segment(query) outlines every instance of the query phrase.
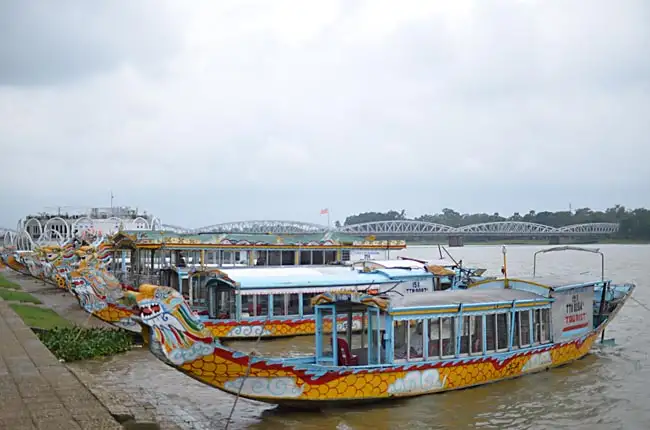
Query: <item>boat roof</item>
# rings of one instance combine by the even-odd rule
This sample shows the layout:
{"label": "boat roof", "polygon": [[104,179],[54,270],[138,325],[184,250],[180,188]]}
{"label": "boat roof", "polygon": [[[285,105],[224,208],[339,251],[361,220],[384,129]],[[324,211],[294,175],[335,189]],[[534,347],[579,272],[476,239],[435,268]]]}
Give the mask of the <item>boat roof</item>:
{"label": "boat roof", "polygon": [[496,288],[492,289],[445,290],[434,293],[415,293],[390,299],[393,310],[407,308],[433,307],[466,304],[491,304],[504,302],[523,301],[549,301],[546,297],[531,292],[514,289]]}
{"label": "boat roof", "polygon": [[554,289],[562,287],[573,286],[598,283],[602,281],[601,276],[595,277],[593,275],[575,276],[570,277],[564,276],[554,276],[521,277],[511,278],[513,280],[519,280],[543,285]]}
{"label": "boat roof", "polygon": [[241,290],[254,289],[297,288],[351,286],[363,286],[375,284],[393,284],[402,280],[433,276],[425,271],[414,272],[406,269],[382,269],[369,272],[363,272],[347,267],[262,267],[258,268],[227,268],[220,270],[236,283]]}
{"label": "boat roof", "polygon": [[416,261],[410,260],[397,259],[395,260],[362,260],[356,261],[351,265],[356,266],[361,266],[364,264],[380,266],[384,268],[390,269],[395,268],[409,268],[413,269],[422,268],[425,266],[424,264]]}

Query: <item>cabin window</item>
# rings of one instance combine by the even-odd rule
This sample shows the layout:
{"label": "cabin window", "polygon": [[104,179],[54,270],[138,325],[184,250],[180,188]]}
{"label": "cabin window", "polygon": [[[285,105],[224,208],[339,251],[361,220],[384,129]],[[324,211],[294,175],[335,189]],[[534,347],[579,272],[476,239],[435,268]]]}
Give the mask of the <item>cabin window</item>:
{"label": "cabin window", "polygon": [[486,351],[496,351],[496,314],[491,314],[486,316]]}
{"label": "cabin window", "polygon": [[514,320],[513,322],[514,326],[513,335],[512,348],[517,348],[519,347],[520,339],[520,328],[521,330],[520,323],[520,317],[519,312],[515,312],[514,315]]}
{"label": "cabin window", "polygon": [[471,341],[470,350],[472,351],[472,355],[483,354],[483,317],[479,315],[479,316],[470,317],[471,332],[470,335],[470,343]]}
{"label": "cabin window", "polygon": [[324,251],[312,251],[312,265],[323,265],[324,263]]}
{"label": "cabin window", "polygon": [[208,313],[211,318],[222,319],[231,319],[235,318],[235,295],[233,289],[229,287],[218,286],[210,287],[210,299],[208,302]]}
{"label": "cabin window", "polygon": [[319,295],[321,293],[302,293],[303,312],[303,316],[309,315],[313,315],[314,311],[313,307],[311,303],[312,298]]}
{"label": "cabin window", "polygon": [[250,317],[256,315],[254,299],[255,296],[247,295],[241,295],[241,317]]}
{"label": "cabin window", "polygon": [[394,360],[403,360],[407,358],[408,338],[408,321],[394,321]]}
{"label": "cabin window", "polygon": [[409,339],[408,360],[415,360],[423,358],[423,321],[409,321],[409,329],[408,331],[409,335]]}
{"label": "cabin window", "polygon": [[334,250],[326,250],[328,251],[324,251],[325,257],[324,255],[325,264],[330,264],[336,262],[336,253],[338,253]]}
{"label": "cabin window", "polygon": [[497,350],[507,349],[510,335],[509,328],[509,314],[504,313],[500,313],[496,315],[497,321]]}
{"label": "cabin window", "polygon": [[469,325],[470,329],[470,350],[472,355],[482,354],[482,340],[483,329],[482,331],[483,320],[482,316],[471,316]]}
{"label": "cabin window", "polygon": [[294,293],[295,294],[273,294],[273,316],[299,315],[299,295]]}
{"label": "cabin window", "polygon": [[260,316],[267,317],[269,313],[269,295],[258,295],[253,297],[257,298],[256,299],[256,305],[255,307],[258,313],[257,316]]}
{"label": "cabin window", "polygon": [[273,316],[282,316],[287,315],[286,302],[286,294],[272,294],[273,302]]}
{"label": "cabin window", "polygon": [[446,357],[455,355],[456,332],[455,328],[455,317],[441,318],[441,334],[442,340],[441,345],[442,357]]}
{"label": "cabin window", "polygon": [[519,339],[519,345],[522,347],[528,346],[530,343],[530,311],[522,311],[517,313],[519,321],[520,334]]}
{"label": "cabin window", "polygon": [[296,293],[292,294],[288,294],[286,295],[287,305],[287,315],[299,315],[299,311],[300,295]]}
{"label": "cabin window", "polygon": [[304,251],[300,251],[300,265],[311,265],[312,258],[311,257],[311,250],[302,250]]}
{"label": "cabin window", "polygon": [[550,313],[549,309],[535,309],[533,312],[534,343],[545,343],[550,341],[550,327],[549,329],[550,321]]}
{"label": "cabin window", "polygon": [[429,326],[428,333],[429,337],[428,348],[428,358],[436,358],[440,357],[440,341],[441,343],[440,334],[440,321],[438,318],[429,320]]}
{"label": "cabin window", "polygon": [[470,316],[463,316],[462,319],[462,328],[460,340],[460,349],[459,354],[468,354],[470,349],[471,338],[470,331],[471,333]]}
{"label": "cabin window", "polygon": [[541,343],[545,343],[550,341],[550,332],[549,328],[550,310],[548,309],[541,309],[541,323],[540,327],[541,333]]}

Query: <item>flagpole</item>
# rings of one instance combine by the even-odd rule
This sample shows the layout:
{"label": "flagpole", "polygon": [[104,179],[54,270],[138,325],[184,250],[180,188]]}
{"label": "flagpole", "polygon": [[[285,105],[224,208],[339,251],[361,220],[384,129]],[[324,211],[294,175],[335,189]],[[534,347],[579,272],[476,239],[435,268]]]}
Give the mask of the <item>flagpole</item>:
{"label": "flagpole", "polygon": [[327,212],[328,227],[328,231],[331,227],[330,222],[330,212],[328,207]]}

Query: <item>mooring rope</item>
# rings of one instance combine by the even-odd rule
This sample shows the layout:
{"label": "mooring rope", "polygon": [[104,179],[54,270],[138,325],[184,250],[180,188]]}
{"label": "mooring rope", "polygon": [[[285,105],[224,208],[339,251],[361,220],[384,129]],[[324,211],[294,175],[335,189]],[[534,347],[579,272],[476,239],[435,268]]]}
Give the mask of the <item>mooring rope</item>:
{"label": "mooring rope", "polygon": [[268,323],[271,320],[267,318],[253,347],[252,351],[248,354],[249,358],[249,362],[244,377],[241,382],[237,394],[225,425],[224,430],[228,430],[230,424],[239,399],[245,382],[250,374],[252,364],[254,356],[257,355],[256,349],[264,333],[265,328]]}
{"label": "mooring rope", "polygon": [[637,299],[632,296],[630,296],[630,299],[634,301],[641,306],[646,310],[650,312],[650,307],[645,304],[641,302]]}

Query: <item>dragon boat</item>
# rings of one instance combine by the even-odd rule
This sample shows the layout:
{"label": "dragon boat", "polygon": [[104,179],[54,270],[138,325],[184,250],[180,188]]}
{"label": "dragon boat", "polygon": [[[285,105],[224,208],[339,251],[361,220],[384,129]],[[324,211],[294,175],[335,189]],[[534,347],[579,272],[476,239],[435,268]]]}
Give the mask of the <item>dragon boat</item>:
{"label": "dragon boat", "polygon": [[93,240],[73,238],[60,245],[47,245],[38,247],[33,251],[19,253],[4,251],[2,258],[10,268],[20,273],[56,286],[71,293],[85,311],[112,325],[132,331],[139,332],[141,327],[131,319],[133,308],[123,303],[125,287],[107,269],[111,261],[110,244],[105,236],[96,236]]}
{"label": "dragon boat", "polygon": [[[153,354],[166,363],[204,383],[237,396],[269,403],[293,407],[320,408],[424,395],[471,387],[537,372],[563,365],[584,357],[630,297],[635,287],[631,284],[615,284],[603,278],[580,282],[539,278],[508,278],[501,278],[487,281],[464,289],[406,295],[370,295],[358,293],[327,292],[312,298],[316,318],[315,354],[310,356],[269,358],[238,352],[221,344],[175,289],[145,284],[129,295],[141,312],[137,320],[143,326],[143,334]],[[344,317],[350,322],[357,312],[368,318],[360,336],[353,336],[350,323],[344,336],[324,322],[329,318]]]}

